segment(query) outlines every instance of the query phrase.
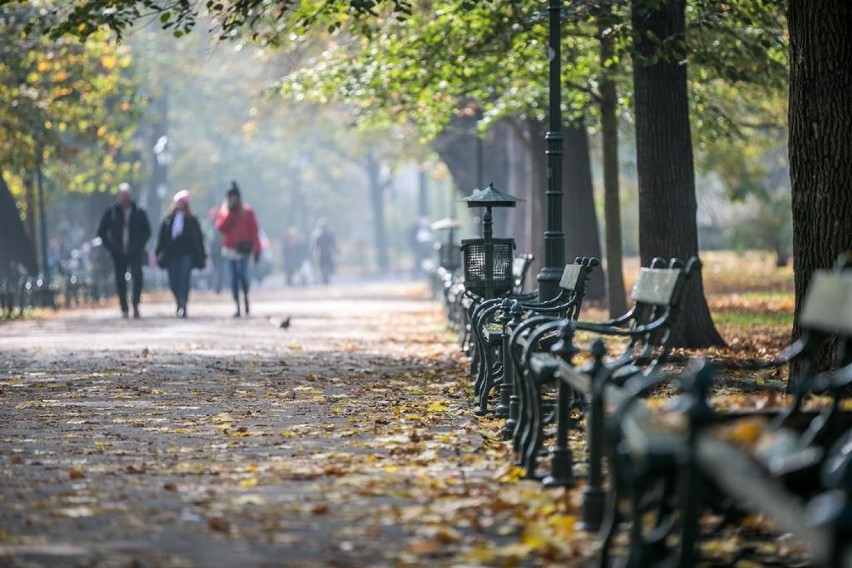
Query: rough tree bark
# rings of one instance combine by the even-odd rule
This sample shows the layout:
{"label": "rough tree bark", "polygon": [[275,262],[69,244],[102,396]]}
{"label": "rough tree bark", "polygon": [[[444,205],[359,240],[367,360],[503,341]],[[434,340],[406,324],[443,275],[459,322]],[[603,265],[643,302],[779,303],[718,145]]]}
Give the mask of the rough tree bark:
{"label": "rough tree bark", "polygon": [[[685,0],[674,0],[651,7],[644,0],[632,0],[632,19],[634,35],[634,95],[639,193],[640,255],[642,264],[647,266],[655,256],[685,258],[698,255],[695,186],[688,103],[686,64],[683,60],[682,40],[685,27]],[[725,344],[712,322],[704,292],[701,277],[693,278],[685,297],[685,305],[673,338],[673,345],[696,348]]]}
{"label": "rough tree bark", "polygon": [[[600,82],[600,101],[603,173],[605,231],[608,305],[610,317],[615,318],[627,311],[623,270],[623,255],[620,204],[618,142],[617,95],[615,81],[606,74]],[[600,20],[599,27],[600,58],[602,67],[606,69],[610,66],[614,51],[613,41],[609,29],[614,20],[610,7]]]}
{"label": "rough tree bark", "polygon": [[535,259],[530,268],[530,274],[532,282],[537,282],[536,278],[543,266],[544,252],[544,234],[546,199],[545,193],[547,185],[546,170],[546,143],[545,138],[546,124],[532,119],[527,119],[526,124],[529,131],[529,158],[531,165],[529,169],[530,177],[530,199],[527,205],[526,226],[526,231]]}
{"label": "rough tree bark", "polygon": [[0,171],[0,279],[5,277],[12,278],[17,278],[17,272],[11,269],[13,263],[21,264],[25,266],[30,275],[34,275],[38,271],[34,246],[28,235],[20,218],[20,214],[3,176],[4,172]]}
{"label": "rough tree bark", "polygon": [[[788,21],[790,41],[789,148],[792,200],[793,238],[793,262],[795,278],[795,313],[793,337],[799,337],[798,315],[814,269],[831,268],[841,252],[852,250],[852,65],[852,4],[847,0],[826,0],[819,2],[791,0],[788,4]],[[834,367],[840,350],[836,344],[823,352],[817,370]]]}

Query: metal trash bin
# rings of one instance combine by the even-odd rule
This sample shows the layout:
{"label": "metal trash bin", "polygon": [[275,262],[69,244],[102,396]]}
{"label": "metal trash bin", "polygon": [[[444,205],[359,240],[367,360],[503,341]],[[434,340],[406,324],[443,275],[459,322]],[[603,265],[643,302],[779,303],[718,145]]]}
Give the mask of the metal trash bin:
{"label": "metal trash bin", "polygon": [[[472,293],[487,299],[503,295],[512,289],[514,282],[512,269],[514,258],[515,243],[513,239],[505,238],[480,239],[462,239],[461,248],[463,257],[464,275],[464,287]],[[491,260],[489,263],[489,247]],[[491,269],[489,275],[489,264]]]}

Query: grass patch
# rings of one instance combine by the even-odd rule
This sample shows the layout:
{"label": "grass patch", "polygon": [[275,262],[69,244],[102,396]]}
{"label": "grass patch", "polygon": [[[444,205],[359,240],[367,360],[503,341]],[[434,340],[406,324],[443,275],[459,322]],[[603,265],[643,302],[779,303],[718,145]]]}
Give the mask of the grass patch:
{"label": "grass patch", "polygon": [[786,311],[755,311],[733,310],[725,310],[721,311],[714,311],[712,315],[715,323],[723,326],[744,327],[782,326],[787,328],[792,327],[793,319],[793,313]]}

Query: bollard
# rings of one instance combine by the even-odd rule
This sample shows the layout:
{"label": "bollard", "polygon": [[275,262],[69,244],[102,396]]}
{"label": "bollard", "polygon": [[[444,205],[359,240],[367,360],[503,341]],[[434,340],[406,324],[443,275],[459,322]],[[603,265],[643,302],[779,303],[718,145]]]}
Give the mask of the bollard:
{"label": "bollard", "polygon": [[[568,432],[571,426],[569,401],[573,398],[573,389],[563,381],[559,380],[558,384],[557,401],[557,436],[555,445],[550,454],[551,462],[551,474],[543,479],[542,483],[547,487],[573,487],[576,483],[576,479],[573,473],[573,455],[568,443]],[[569,362],[577,350],[573,345],[572,341],[574,330],[574,323],[566,320],[559,328],[558,333],[560,340],[552,347],[551,352]]]}
{"label": "bollard", "polygon": [[514,378],[513,367],[509,350],[509,333],[508,324],[512,319],[511,311],[512,307],[518,304],[517,300],[511,300],[507,298],[501,303],[500,314],[496,321],[501,324],[501,347],[502,371],[499,381],[499,403],[495,409],[495,416],[502,418],[508,418],[510,409],[509,407],[511,394],[514,384]]}
{"label": "bollard", "polygon": [[515,301],[510,309],[511,320],[508,322],[507,326],[504,349],[504,374],[506,369],[510,369],[511,377],[511,390],[509,396],[509,415],[502,432],[504,441],[515,438],[515,431],[519,421],[520,407],[520,392],[521,386],[518,371],[515,367],[513,354],[511,351],[511,338],[508,330],[515,330],[523,321],[524,310],[520,303]]}
{"label": "bollard", "polygon": [[612,371],[603,364],[603,358],[606,353],[605,343],[599,338],[592,343],[590,351],[595,360],[587,371],[591,378],[590,407],[587,422],[587,441],[589,465],[589,473],[588,482],[583,492],[581,521],[578,526],[578,530],[589,531],[598,531],[603,521],[606,503],[606,494],[603,488],[603,479],[602,464],[604,437],[604,389]]}

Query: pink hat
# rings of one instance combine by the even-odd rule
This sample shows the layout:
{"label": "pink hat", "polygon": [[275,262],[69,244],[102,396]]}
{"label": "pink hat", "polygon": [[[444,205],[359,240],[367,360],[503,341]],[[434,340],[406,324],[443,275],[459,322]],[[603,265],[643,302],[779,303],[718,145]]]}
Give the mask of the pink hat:
{"label": "pink hat", "polygon": [[174,195],[173,201],[176,203],[183,201],[187,204],[189,204],[191,197],[191,193],[187,190],[181,190]]}

